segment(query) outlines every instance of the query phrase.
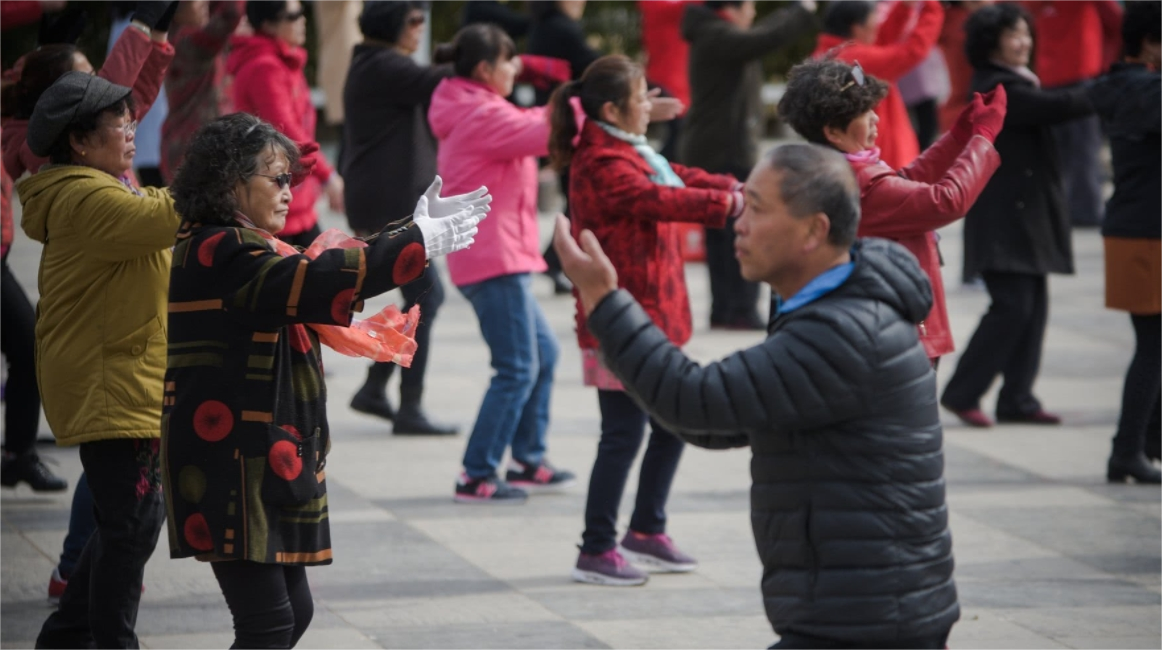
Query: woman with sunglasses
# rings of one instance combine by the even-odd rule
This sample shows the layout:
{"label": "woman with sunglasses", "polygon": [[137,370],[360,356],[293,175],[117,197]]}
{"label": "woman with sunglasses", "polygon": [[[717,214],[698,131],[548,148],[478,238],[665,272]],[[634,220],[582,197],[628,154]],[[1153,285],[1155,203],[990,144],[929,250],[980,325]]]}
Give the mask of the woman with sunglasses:
{"label": "woman with sunglasses", "polygon": [[209,561],[234,619],[235,648],[291,648],[310,624],[313,608],[305,566],[331,564],[332,555],[324,468],[330,444],[320,346],[352,352],[350,342],[359,341],[357,353],[379,359],[406,359],[415,347],[406,334],[415,322],[375,316],[355,324],[352,319],[362,301],[418,279],[431,259],[468,247],[490,200],[483,189],[459,198],[420,197],[412,217],[393,222],[366,239],[354,240],[331,230],[305,252],[275,238],[287,221],[292,201],[291,185],[308,176],[295,143],[255,116],[238,113],[215,119],[197,133],[171,188],[182,218],[169,279],[170,350],[165,378],[165,404],[161,420],[164,477],[171,557]]}
{"label": "woman with sunglasses", "polygon": [[233,36],[226,69],[233,76],[232,91],[235,110],[252,114],[268,122],[309,152],[314,165],[312,173],[297,189],[280,239],[305,248],[320,234],[315,206],[321,191],[326,194],[331,210],[344,212],[344,180],[317,150],[316,131],[316,112],[310,97],[310,88],[303,70],[307,61],[305,12],[300,0],[252,0],[246,3],[246,16],[254,31],[253,36]]}
{"label": "woman with sunglasses", "polygon": [[933,364],[954,349],[947,313],[936,230],[963,217],[982,191],[1001,162],[993,144],[1005,116],[1006,95],[1003,87],[984,95],[977,94],[971,105],[962,112],[954,127],[909,165],[896,171],[880,158],[877,108],[888,93],[888,84],[865,73],[857,61],[854,66],[834,59],[804,61],[790,70],[786,91],[778,106],[779,116],[808,141],[838,149],[850,161],[861,188],[861,216],[858,235],[887,238],[899,242],[914,254],[930,280],[934,302],[929,316],[918,325],[920,340]]}
{"label": "woman with sunglasses", "polygon": [[166,354],[166,297],[173,238],[179,222],[170,193],[156,188],[137,189],[124,181],[135,154],[131,90],[82,71],[70,71],[61,76],[41,97],[30,119],[27,142],[34,154],[51,160],[36,174],[16,183],[23,208],[22,227],[31,238],[43,243],[36,328],[36,371],[46,417],[59,445],[78,445],[98,524],[68,580],[58,610],[44,623],[37,647],[137,647],[134,629],[145,565],[153,551],[164,517],[159,471],[158,444]]}

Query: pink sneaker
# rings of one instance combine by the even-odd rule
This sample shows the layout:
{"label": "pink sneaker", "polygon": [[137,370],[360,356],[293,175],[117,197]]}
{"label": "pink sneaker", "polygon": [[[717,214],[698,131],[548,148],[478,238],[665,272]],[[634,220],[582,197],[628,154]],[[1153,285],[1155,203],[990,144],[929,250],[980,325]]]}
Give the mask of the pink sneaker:
{"label": "pink sneaker", "polygon": [[651,534],[628,531],[621,543],[621,549],[627,559],[634,563],[659,572],[667,572],[680,573],[693,571],[698,565],[697,561],[679,550],[665,533]]}
{"label": "pink sneaker", "polygon": [[644,584],[648,581],[648,575],[644,572],[629,564],[616,548],[600,554],[580,553],[576,564],[572,572],[572,578],[578,582],[610,586],[636,586]]}

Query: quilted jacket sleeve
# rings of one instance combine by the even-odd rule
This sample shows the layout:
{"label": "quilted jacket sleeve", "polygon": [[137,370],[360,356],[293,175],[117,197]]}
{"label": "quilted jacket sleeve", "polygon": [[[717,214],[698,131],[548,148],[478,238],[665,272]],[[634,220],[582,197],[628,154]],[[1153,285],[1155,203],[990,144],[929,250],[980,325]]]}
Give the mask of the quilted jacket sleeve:
{"label": "quilted jacket sleeve", "polygon": [[[614,291],[591,312],[587,326],[599,340],[606,365],[617,375],[630,395],[666,427],[694,445],[714,449],[747,446],[751,435],[778,429],[790,430],[809,429],[853,417],[864,410],[863,391],[854,388],[869,382],[868,350],[875,350],[875,331],[817,310],[788,324],[762,343],[705,366],[693,362],[671,342],[627,291]],[[835,335],[842,328],[846,336]]]}

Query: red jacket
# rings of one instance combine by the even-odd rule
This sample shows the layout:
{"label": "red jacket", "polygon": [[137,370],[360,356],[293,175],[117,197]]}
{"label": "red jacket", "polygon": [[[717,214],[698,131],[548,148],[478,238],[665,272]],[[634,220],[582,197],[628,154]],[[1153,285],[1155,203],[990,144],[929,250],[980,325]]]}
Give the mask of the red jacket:
{"label": "red jacket", "polygon": [[43,9],[40,1],[30,0],[4,0],[0,5],[0,28],[5,30],[12,29],[37,22],[43,14]]}
{"label": "red jacket", "polygon": [[[570,167],[569,193],[573,236],[578,236],[583,229],[592,230],[617,271],[619,285],[633,295],[674,344],[681,346],[688,341],[692,332],[692,320],[685,282],[678,222],[696,223],[722,228],[737,201],[734,190],[740,183],[732,176],[708,173],[699,169],[672,164],[672,168],[688,187],[682,188],[660,185],[649,179],[655,172],[631,145],[608,134],[592,121],[588,121],[582,131],[579,144]],[[598,349],[598,343],[587,329],[583,309],[578,301],[576,312],[576,329],[581,349]]]}
{"label": "red jacket", "polygon": [[659,85],[686,105],[690,106],[689,61],[689,43],[681,36],[681,22],[687,5],[698,3],[700,0],[639,0],[637,4],[641,15],[642,42],[643,50],[647,53],[646,76],[649,81]]}
{"label": "red jacket", "polygon": [[903,33],[911,17],[911,6],[904,2],[897,2],[880,27],[875,44],[856,43],[835,35],[821,33],[813,58],[820,58],[831,53],[838,59],[848,63],[858,61],[866,73],[889,84],[889,92],[876,110],[880,119],[878,145],[881,150],[881,159],[894,168],[900,168],[912,162],[919,153],[919,144],[906,109],[895,82],[925,59],[940,34],[944,12],[938,0],[924,0],[914,27],[908,34]]}
{"label": "red jacket", "polygon": [[1087,0],[1066,2],[1048,1],[1026,2],[1021,3],[1032,15],[1036,34],[1035,69],[1044,87],[1051,88],[1072,84],[1099,76],[1119,56],[1122,9],[1114,0]]}
{"label": "red jacket", "polygon": [[[316,143],[316,112],[310,96],[310,89],[303,71],[307,58],[307,51],[300,47],[290,47],[269,36],[257,35],[232,38],[227,64],[228,72],[234,76],[232,87],[235,110],[250,113],[268,122],[278,130],[300,145]],[[328,181],[333,170],[321,154],[316,154],[312,175],[293,189],[293,197],[282,235],[295,235],[311,229],[318,222],[315,207],[322,184]]]}
{"label": "red jacket", "polygon": [[896,172],[884,164],[853,164],[861,190],[861,215],[858,236],[886,238],[898,242],[914,254],[930,280],[933,296],[933,307],[928,317],[919,326],[920,339],[929,358],[937,358],[955,350],[948,319],[935,230],[963,217],[976,200],[1001,162],[996,150],[985,137],[972,137],[966,146],[946,133],[907,167]]}

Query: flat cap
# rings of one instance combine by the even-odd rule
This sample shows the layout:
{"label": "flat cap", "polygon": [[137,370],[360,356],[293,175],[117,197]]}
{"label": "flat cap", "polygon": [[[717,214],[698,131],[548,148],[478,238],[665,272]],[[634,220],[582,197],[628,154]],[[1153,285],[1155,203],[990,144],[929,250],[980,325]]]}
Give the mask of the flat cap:
{"label": "flat cap", "polygon": [[97,113],[115,104],[131,94],[130,88],[115,84],[95,75],[77,71],[69,71],[57,79],[39,98],[30,119],[27,135],[27,142],[32,152],[39,156],[48,156],[52,146],[69,125],[81,116]]}

